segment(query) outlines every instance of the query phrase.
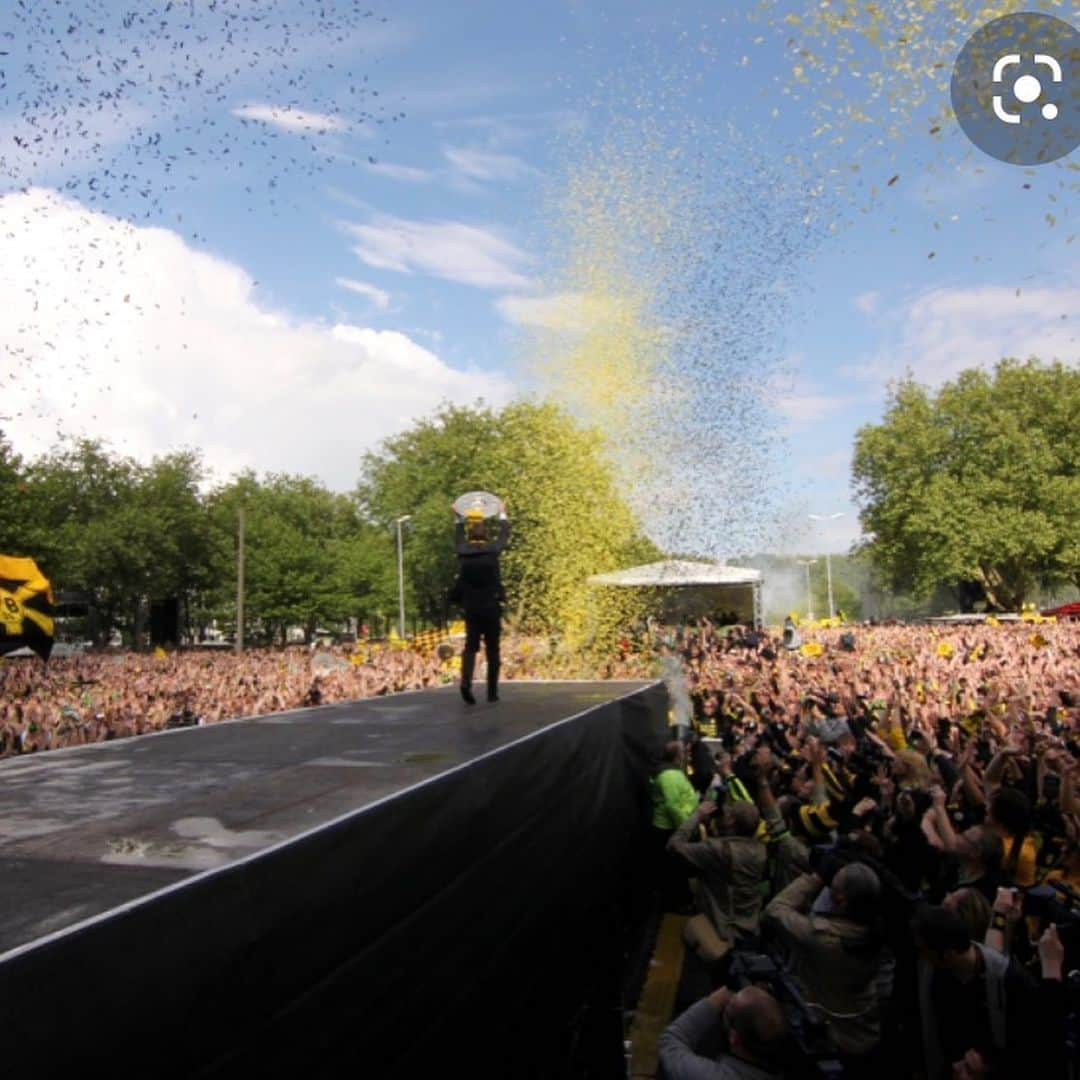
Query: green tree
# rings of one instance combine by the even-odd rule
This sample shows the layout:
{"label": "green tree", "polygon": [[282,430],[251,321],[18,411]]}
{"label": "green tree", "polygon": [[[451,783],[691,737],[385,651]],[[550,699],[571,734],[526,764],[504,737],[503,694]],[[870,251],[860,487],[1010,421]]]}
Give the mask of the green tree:
{"label": "green tree", "polygon": [[26,469],[25,489],[24,546],[31,550],[56,588],[89,593],[100,616],[100,638],[106,639],[117,626],[137,640],[149,600],[176,597],[186,599],[207,573],[208,528],[199,488],[204,476],[201,459],[195,451],[183,451],[159,457],[144,466],[115,454],[99,441],[77,440],[63,443]]}
{"label": "green tree", "polygon": [[245,636],[283,641],[288,627],[301,626],[309,640],[320,624],[340,625],[346,618],[363,614],[375,603],[384,602],[385,585],[379,567],[391,550],[384,538],[361,521],[353,498],[332,492],[310,477],[270,475],[260,482],[253,473],[246,473],[212,493],[209,503],[213,550],[212,562],[215,585],[204,608],[235,626],[235,584],[238,517],[243,507],[245,526]]}
{"label": "green tree", "polygon": [[853,464],[853,485],[871,558],[891,589],[928,597],[937,586],[976,582],[992,609],[1016,609],[1037,585],[1065,581],[1080,583],[1080,545],[1076,529],[1080,507],[1080,372],[1059,363],[1032,361],[1002,360],[993,371],[968,370],[934,394],[909,378],[892,387],[884,421],[859,430]]}
{"label": "green tree", "polygon": [[124,625],[133,630],[136,598],[144,594],[153,559],[153,531],[135,506],[139,468],[133,460],[116,456],[99,440],[75,440],[61,443],[48,454],[34,461],[27,469],[28,502],[32,507],[28,522],[33,547],[42,568],[56,588],[87,592],[100,616],[99,642],[107,640],[113,629]]}
{"label": "green tree", "polygon": [[448,538],[451,501],[464,491],[478,489],[504,492],[503,477],[490,459],[498,438],[498,415],[481,404],[474,408],[447,406],[432,416],[418,421],[407,430],[384,441],[379,449],[365,455],[357,494],[361,510],[372,527],[381,531],[388,538],[387,562],[393,571],[396,591],[396,520],[408,514],[411,519],[403,536],[408,605],[428,620],[440,620],[447,614],[446,592],[456,570],[456,558]]}
{"label": "green tree", "polygon": [[27,498],[27,487],[24,463],[0,430],[0,554],[35,556],[32,546],[32,522],[28,515],[32,505]]}
{"label": "green tree", "polygon": [[137,471],[134,505],[139,522],[138,536],[142,537],[154,557],[146,570],[144,589],[150,599],[179,598],[190,628],[190,610],[194,599],[210,579],[210,525],[200,488],[206,477],[200,456],[196,451],[185,450],[158,457]]}
{"label": "green tree", "polygon": [[627,506],[616,490],[613,475],[597,436],[576,426],[566,413],[553,405],[517,402],[497,412],[479,403],[475,408],[448,406],[366,455],[358,495],[365,517],[389,530],[398,516],[412,515],[406,550],[406,569],[420,612],[428,618],[441,618],[446,611],[446,595],[458,569],[451,541],[451,501],[466,490],[487,489],[505,497],[514,528],[513,541],[502,562],[511,613],[523,626],[550,627],[583,614],[587,592],[587,576],[655,556],[655,548],[642,538]]}

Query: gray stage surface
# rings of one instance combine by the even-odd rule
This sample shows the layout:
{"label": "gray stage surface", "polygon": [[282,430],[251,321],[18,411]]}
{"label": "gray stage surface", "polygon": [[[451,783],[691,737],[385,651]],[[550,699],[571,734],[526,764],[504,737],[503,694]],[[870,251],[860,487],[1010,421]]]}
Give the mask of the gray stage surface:
{"label": "gray stage surface", "polygon": [[501,703],[466,707],[453,687],[300,710],[0,761],[0,957],[168,887],[256,855],[481,759],[486,755],[650,685],[638,682],[521,682],[503,685]]}

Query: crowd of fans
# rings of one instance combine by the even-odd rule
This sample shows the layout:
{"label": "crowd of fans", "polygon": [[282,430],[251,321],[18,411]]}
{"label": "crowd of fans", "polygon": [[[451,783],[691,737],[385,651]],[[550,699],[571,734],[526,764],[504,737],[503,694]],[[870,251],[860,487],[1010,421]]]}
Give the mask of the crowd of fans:
{"label": "crowd of fans", "polygon": [[35,657],[0,661],[0,756],[44,750],[241,717],[438,686],[454,677],[450,668],[435,653],[376,647],[363,652],[253,649],[238,655],[232,652],[89,653],[43,663]]}
{"label": "crowd of fans", "polygon": [[[703,623],[683,630],[650,626],[625,639],[595,673],[607,678],[669,677],[675,734],[654,776],[655,877],[665,909],[686,915],[685,936],[717,988],[672,1023],[660,1042],[667,1079],[823,1075],[851,1077],[958,1078],[1074,1075],[1079,991],[1068,973],[1080,965],[1080,807],[1075,792],[1080,764],[1080,624],[814,629],[808,639]],[[452,657],[370,644],[357,650],[250,650],[244,653],[88,654],[51,661],[5,659],[0,665],[0,754],[8,755],[450,683],[458,677]],[[503,653],[508,678],[579,676],[579,661],[552,643],[510,635]]]}
{"label": "crowd of fans", "polygon": [[[396,642],[364,642],[331,648],[248,649],[243,652],[187,650],[147,653],[104,651],[52,658],[47,665],[35,657],[0,658],[0,757],[149,733],[167,729],[434,687],[457,681],[461,657],[446,655],[449,647],[460,650],[460,642],[434,640],[418,651]],[[510,634],[503,647],[503,669],[506,678],[578,678],[589,673],[581,656],[548,641]],[[609,658],[596,674],[603,678],[643,678],[651,675],[652,663],[646,653]]]}
{"label": "crowd of fans", "polygon": [[815,633],[813,647],[747,630],[723,633],[706,623],[659,646],[682,661],[690,707],[657,770],[653,785],[656,873],[666,910],[687,914],[683,938],[707,967],[717,989],[675,1020],[660,1040],[661,1060],[667,1079],[825,1075],[914,1079],[1076,1075],[1077,981],[1068,974],[1080,965],[1080,818],[1075,790],[1080,756],[1080,625],[856,628]]}

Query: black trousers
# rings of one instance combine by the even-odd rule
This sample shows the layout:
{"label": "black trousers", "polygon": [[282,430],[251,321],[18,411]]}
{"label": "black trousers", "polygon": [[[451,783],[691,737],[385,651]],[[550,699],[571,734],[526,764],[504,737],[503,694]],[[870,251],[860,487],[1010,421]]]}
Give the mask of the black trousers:
{"label": "black trousers", "polygon": [[462,686],[466,689],[471,689],[476,656],[483,638],[487,663],[487,687],[490,695],[497,692],[500,663],[501,612],[494,613],[474,614],[466,613],[466,639],[462,662]]}

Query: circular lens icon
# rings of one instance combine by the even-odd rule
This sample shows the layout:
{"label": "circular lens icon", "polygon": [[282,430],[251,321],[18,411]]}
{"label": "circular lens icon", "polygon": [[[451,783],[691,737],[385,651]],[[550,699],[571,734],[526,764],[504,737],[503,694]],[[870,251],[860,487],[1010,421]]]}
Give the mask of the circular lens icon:
{"label": "circular lens icon", "polygon": [[1080,145],[1080,31],[1060,19],[1036,13],[1024,12],[995,19],[981,28],[967,41],[954,66],[951,82],[951,100],[957,120],[969,139],[982,151],[1006,163],[1028,166],[1050,163],[1066,156]]}

